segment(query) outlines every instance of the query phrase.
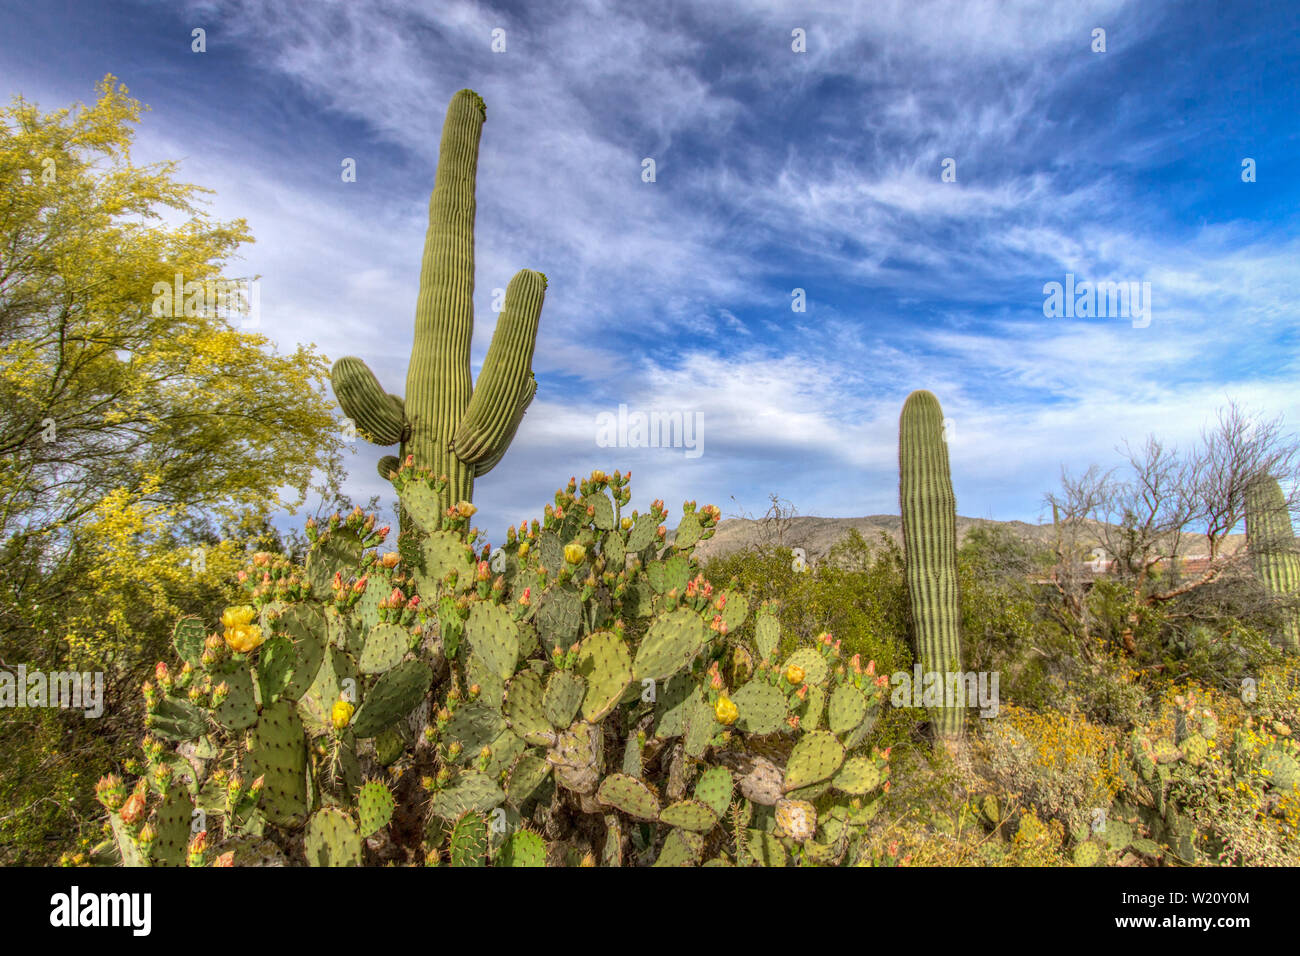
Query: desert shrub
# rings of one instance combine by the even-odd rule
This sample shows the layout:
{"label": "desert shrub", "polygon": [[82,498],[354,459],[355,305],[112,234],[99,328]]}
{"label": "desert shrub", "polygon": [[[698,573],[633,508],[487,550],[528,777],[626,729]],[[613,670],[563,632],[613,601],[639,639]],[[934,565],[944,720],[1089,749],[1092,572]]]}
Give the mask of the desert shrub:
{"label": "desert shrub", "polygon": [[1081,714],[1055,710],[1037,712],[1005,704],[999,720],[992,722],[979,746],[991,776],[1005,792],[1022,795],[1027,804],[1042,816],[1059,820],[1069,832],[1088,827],[1093,808],[1109,806],[1122,785],[1119,776],[1119,756],[1114,752],[1115,730],[1093,722]]}

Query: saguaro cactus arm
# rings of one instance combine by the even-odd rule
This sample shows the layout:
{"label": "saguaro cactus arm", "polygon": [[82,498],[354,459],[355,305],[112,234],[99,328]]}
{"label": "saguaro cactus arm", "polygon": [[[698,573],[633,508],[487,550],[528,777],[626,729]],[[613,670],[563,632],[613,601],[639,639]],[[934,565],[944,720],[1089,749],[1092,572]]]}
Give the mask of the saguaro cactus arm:
{"label": "saguaro cactus arm", "polygon": [[509,283],[505,303],[476,387],[471,378],[470,353],[473,325],[475,195],[478,153],[486,106],[476,92],[462,89],[451,98],[444,124],[434,188],[431,195],[405,400],[386,393],[361,359],[347,356],[336,363],[330,376],[338,402],[368,440],[383,446],[401,442],[400,456],[386,456],[379,461],[379,473],[387,478],[405,457],[448,478],[446,497],[450,503],[472,500],[473,478],[486,473],[502,459],[537,388],[531,365],[547,282],[544,274],[522,269]]}
{"label": "saguaro cactus arm", "polygon": [[[961,669],[960,616],[957,578],[955,497],[952,490],[946,442],[943,436],[943,412],[937,399],[930,391],[914,391],[905,402],[899,424],[900,498],[907,582],[917,653],[926,674],[938,673],[947,685],[947,674]],[[951,740],[961,735],[965,718],[964,699],[957,706],[931,709],[931,720],[937,736]]]}
{"label": "saguaro cactus arm", "polygon": [[375,376],[360,358],[348,356],[337,360],[331,371],[331,383],[336,396],[346,415],[353,420],[367,439],[377,445],[385,446],[399,443],[404,439],[405,425],[404,404],[400,398],[384,392]]}

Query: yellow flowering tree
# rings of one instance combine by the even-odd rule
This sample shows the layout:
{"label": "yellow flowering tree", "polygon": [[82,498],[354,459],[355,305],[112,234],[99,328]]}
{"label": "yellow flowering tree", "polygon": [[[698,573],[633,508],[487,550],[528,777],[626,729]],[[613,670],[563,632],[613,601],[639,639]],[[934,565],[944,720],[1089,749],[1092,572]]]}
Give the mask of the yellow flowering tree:
{"label": "yellow flowering tree", "polygon": [[[230,595],[225,585],[246,547],[240,535],[254,536],[280,507],[300,505],[315,473],[339,466],[338,423],[325,387],[328,363],[311,345],[282,354],[254,326],[248,295],[254,285],[225,279],[226,263],[250,236],[245,220],[215,221],[202,209],[203,188],[175,181],[175,163],[132,164],[131,143],[144,108],[110,75],[98,85],[96,102],[44,113],[20,96],[0,112],[0,406],[0,659],[8,668],[105,670],[108,686],[133,679],[155,659],[179,613],[213,613]],[[93,736],[109,742],[139,727],[110,711],[95,725],[55,715],[53,733]],[[7,774],[0,782],[0,845],[8,842],[6,828],[30,821],[24,787]],[[10,712],[0,726],[0,747],[38,746],[28,722],[48,726],[47,715]],[[49,789],[50,761],[36,754],[42,789]]]}

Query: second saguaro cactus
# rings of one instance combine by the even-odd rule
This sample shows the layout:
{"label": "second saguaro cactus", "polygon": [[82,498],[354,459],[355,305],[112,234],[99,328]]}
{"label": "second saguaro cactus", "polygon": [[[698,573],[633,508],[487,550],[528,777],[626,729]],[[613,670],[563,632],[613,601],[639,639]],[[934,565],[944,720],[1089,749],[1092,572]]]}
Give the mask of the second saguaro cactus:
{"label": "second saguaro cactus", "polygon": [[[946,692],[949,673],[961,671],[960,615],[958,597],[955,499],[951,481],[942,409],[935,395],[921,389],[908,396],[899,419],[900,500],[907,584],[918,658],[928,679],[942,681]],[[962,736],[965,714],[965,697],[952,706],[931,707],[929,715],[937,737],[950,740]]]}
{"label": "second saguaro cactus", "polygon": [[474,479],[493,468],[505,453],[537,388],[531,365],[547,282],[543,273],[521,269],[509,283],[494,334],[477,384],[471,379],[470,354],[473,325],[475,190],[478,154],[485,109],[481,96],[470,90],[461,90],[451,98],[443,128],[435,185],[431,197],[405,400],[386,393],[361,358],[339,358],[331,372],[332,387],[342,408],[368,440],[380,445],[401,444],[400,456],[385,456],[379,463],[380,474],[388,478],[409,454],[415,465],[448,477],[447,502],[472,501]]}
{"label": "second saguaro cactus", "polygon": [[[1270,476],[1262,475],[1250,481],[1246,493],[1247,544],[1257,574],[1273,594],[1290,596],[1300,589],[1300,555],[1297,551],[1288,505],[1278,481]],[[1294,612],[1288,612],[1285,624],[1275,639],[1283,648],[1293,653],[1300,653],[1300,620]]]}

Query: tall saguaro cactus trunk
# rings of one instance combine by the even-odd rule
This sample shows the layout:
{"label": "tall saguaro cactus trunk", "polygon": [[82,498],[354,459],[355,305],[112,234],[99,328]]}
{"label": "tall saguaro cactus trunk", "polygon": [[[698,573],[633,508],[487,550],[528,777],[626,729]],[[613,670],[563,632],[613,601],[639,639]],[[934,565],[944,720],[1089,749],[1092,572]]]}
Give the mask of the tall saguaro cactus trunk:
{"label": "tall saguaro cactus trunk", "polygon": [[[1269,476],[1259,476],[1247,486],[1246,501],[1247,544],[1257,574],[1273,594],[1292,595],[1300,588],[1300,561],[1287,502],[1277,480]],[[1291,653],[1300,653],[1300,615],[1288,613],[1285,624],[1275,638],[1276,642]]]}
{"label": "tall saguaro cactus trunk", "polygon": [[[899,422],[899,486],[907,584],[917,653],[925,674],[939,673],[946,689],[948,672],[961,671],[960,615],[958,597],[955,497],[952,488],[941,406],[932,392],[915,390],[905,402]],[[930,708],[931,725],[937,737],[949,745],[961,739],[965,721],[964,699],[956,707],[939,706]]]}
{"label": "tall saguaro cactus trunk", "polygon": [[537,388],[531,365],[547,282],[543,273],[521,269],[509,283],[503,307],[477,385],[471,380],[470,351],[473,329],[475,191],[478,151],[486,109],[480,96],[471,90],[461,90],[451,98],[443,129],[435,184],[431,197],[405,400],[384,393],[374,375],[360,358],[342,357],[332,368],[331,381],[340,405],[367,439],[379,445],[401,444],[400,456],[384,456],[379,463],[380,474],[389,478],[405,456],[449,479],[443,506],[472,500],[474,479],[489,472],[503,457]]}

